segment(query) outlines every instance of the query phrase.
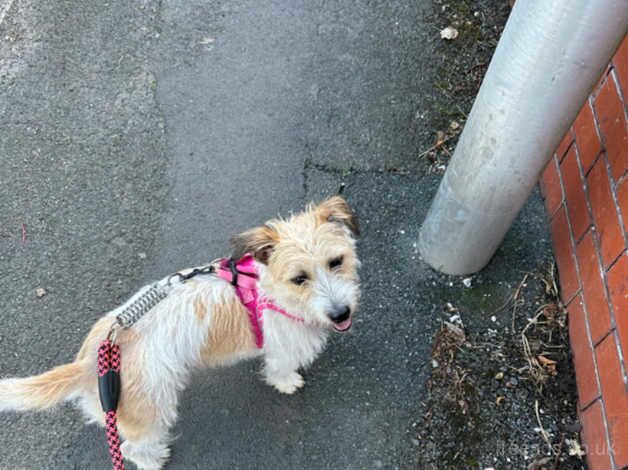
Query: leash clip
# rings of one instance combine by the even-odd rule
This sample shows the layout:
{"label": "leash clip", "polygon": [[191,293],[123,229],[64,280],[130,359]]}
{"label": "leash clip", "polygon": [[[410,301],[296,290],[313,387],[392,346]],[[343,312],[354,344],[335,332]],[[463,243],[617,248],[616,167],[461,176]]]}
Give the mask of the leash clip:
{"label": "leash clip", "polygon": [[118,330],[120,327],[120,325],[116,318],[116,321],[114,322],[110,328],[106,338],[108,340],[113,344],[116,340]]}
{"label": "leash clip", "polygon": [[186,274],[180,272],[176,272],[170,275],[167,280],[167,285],[170,286],[172,285],[172,280],[174,277],[178,277],[180,282],[183,283],[192,278],[200,274],[211,274],[215,273],[215,267],[213,264],[209,264],[200,268],[194,268]]}

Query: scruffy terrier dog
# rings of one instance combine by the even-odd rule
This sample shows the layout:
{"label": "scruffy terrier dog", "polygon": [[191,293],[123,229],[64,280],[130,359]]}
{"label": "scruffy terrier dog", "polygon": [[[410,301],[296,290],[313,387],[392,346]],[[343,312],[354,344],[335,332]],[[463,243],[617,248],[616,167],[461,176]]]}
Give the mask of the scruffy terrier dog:
{"label": "scruffy terrier dog", "polygon": [[[248,258],[256,274],[253,287],[267,305],[258,305],[258,324],[233,283],[227,281],[230,275],[200,274],[184,282],[173,283],[166,298],[158,303],[129,328],[117,331],[115,341],[120,346],[122,359],[120,375],[122,386],[118,411],[118,428],[123,439],[122,454],[142,469],[161,469],[169,457],[169,429],[176,420],[179,394],[195,368],[231,365],[244,359],[262,356],[264,364],[263,373],[266,382],[282,393],[292,394],[305,383],[298,370],[311,364],[323,348],[330,330],[349,330],[359,295],[355,238],[358,231],[357,220],[344,199],[334,197],[287,219],[272,219],[263,226],[246,231],[233,239],[234,259]],[[93,326],[73,363],[60,366],[40,375],[27,378],[11,378],[0,381],[0,410],[46,409],[64,400],[77,401],[91,422],[103,423],[104,415],[98,398],[97,351],[102,340],[106,338],[123,306],[104,316]]]}

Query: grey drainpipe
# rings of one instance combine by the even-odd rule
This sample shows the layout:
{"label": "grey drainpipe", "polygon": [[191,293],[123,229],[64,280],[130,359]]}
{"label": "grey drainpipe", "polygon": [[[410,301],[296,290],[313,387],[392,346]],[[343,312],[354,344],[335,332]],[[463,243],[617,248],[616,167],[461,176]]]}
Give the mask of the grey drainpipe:
{"label": "grey drainpipe", "polygon": [[437,270],[451,274],[468,274],[478,271],[488,263],[529,195],[548,161],[628,30],[628,0],[517,0],[489,67],[461,137],[419,235],[419,249],[424,260]]}

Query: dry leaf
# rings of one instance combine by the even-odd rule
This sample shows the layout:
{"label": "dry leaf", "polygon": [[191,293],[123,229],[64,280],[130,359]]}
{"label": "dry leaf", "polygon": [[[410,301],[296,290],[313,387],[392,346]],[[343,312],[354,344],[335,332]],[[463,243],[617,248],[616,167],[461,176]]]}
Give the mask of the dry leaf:
{"label": "dry leaf", "polygon": [[501,405],[504,401],[505,403],[506,398],[505,396],[498,396],[496,399],[495,403],[498,405]]}
{"label": "dry leaf", "polygon": [[435,150],[436,149],[440,149],[443,145],[445,142],[446,134],[442,131],[437,131],[436,136],[436,141],[434,145]]}
{"label": "dry leaf", "polygon": [[553,360],[545,357],[546,356],[540,355],[536,357],[543,366],[555,365],[556,363],[557,362]]}
{"label": "dry leaf", "polygon": [[549,359],[542,355],[537,356],[537,358],[540,364],[542,364],[545,369],[547,370],[550,375],[554,376],[558,374],[556,367],[556,361]]}

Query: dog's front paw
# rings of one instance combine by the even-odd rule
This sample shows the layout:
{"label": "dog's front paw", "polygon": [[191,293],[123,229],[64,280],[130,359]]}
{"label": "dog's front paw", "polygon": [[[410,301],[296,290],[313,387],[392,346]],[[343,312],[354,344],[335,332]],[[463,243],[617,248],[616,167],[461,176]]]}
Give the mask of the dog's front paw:
{"label": "dog's front paw", "polygon": [[303,377],[297,372],[293,372],[288,375],[280,377],[267,377],[267,383],[273,386],[280,392],[286,394],[293,394],[300,388],[305,384]]}

